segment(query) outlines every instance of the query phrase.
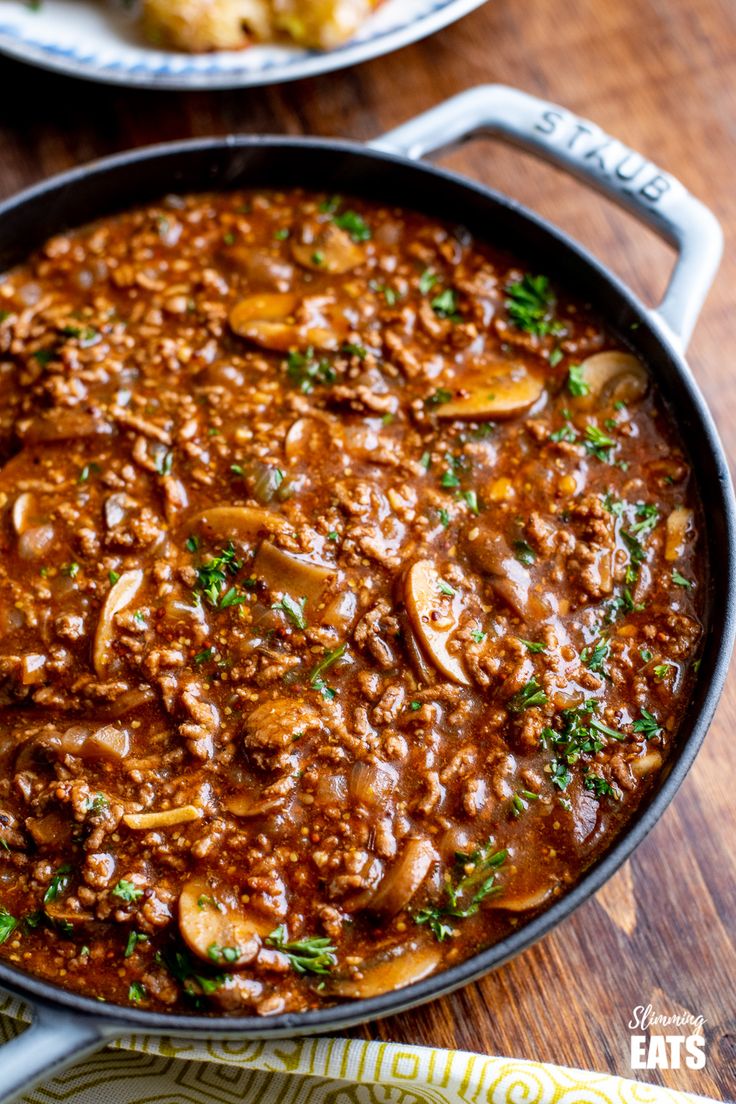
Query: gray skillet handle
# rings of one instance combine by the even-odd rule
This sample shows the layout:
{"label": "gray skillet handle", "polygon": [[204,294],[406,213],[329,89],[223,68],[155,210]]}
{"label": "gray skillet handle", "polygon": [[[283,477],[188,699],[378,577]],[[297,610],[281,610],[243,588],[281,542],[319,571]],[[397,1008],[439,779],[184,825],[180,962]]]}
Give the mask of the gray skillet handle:
{"label": "gray skillet handle", "polygon": [[486,85],[467,90],[371,142],[372,147],[416,159],[459,142],[481,132],[500,137],[559,166],[594,187],[645,222],[679,251],[677,261],[662,302],[652,314],[679,346],[686,347],[719,264],[723,246],[722,230],[713,213],[682,186],[676,179],[596,126],[560,107],[513,88],[500,85]]}
{"label": "gray skillet handle", "polygon": [[117,1032],[101,1027],[92,1017],[83,1017],[37,1005],[31,1026],[0,1048],[0,1104],[10,1104],[36,1085],[99,1049]]}

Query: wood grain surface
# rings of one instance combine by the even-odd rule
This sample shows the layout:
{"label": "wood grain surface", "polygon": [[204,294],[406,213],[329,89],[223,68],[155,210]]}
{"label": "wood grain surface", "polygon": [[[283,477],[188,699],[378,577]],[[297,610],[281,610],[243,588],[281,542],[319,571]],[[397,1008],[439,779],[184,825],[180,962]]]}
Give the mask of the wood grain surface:
{"label": "wood grain surface", "polygon": [[[492,81],[511,83],[559,102],[595,121],[678,176],[717,212],[729,236],[724,264],[691,345],[691,362],[714,411],[728,451],[736,447],[736,371],[732,365],[736,323],[736,1],[732,0],[492,0],[459,24],[397,54],[324,78],[264,90],[185,94],[126,91],[67,80],[4,61],[0,62],[4,109],[0,115],[0,193],[6,195],[49,174],[103,154],[166,139],[229,132],[309,133],[367,139],[471,84]],[[705,1016],[709,1056],[704,1071],[650,1071],[638,1077],[723,1099],[736,1098],[736,814],[734,810],[736,686],[730,682],[701,755],[672,807],[620,874],[551,936],[482,982],[424,1008],[362,1029],[369,1036],[538,1059],[630,1075],[628,1024],[633,1006],[650,1004],[663,1015],[686,1011]],[[579,237],[649,302],[661,292],[672,260],[669,250],[626,216],[556,172],[495,144],[476,142],[454,152],[447,163],[522,200]]]}

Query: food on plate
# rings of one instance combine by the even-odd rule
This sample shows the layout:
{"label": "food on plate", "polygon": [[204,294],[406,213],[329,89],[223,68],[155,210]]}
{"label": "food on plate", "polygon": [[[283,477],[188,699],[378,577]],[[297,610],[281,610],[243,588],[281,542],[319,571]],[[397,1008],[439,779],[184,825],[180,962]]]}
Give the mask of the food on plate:
{"label": "food on plate", "polygon": [[271,1014],[371,996],[416,982],[491,945],[560,898],[613,842],[666,768],[697,673],[705,604],[703,522],[687,455],[647,366],[582,303],[535,269],[443,221],[376,203],[291,190],[175,196],[55,238],[0,280],[0,542],[0,957],[76,992],[143,1009]]}
{"label": "food on plate", "polygon": [[352,37],[361,25],[376,8],[381,0],[142,0],[140,15],[141,28],[148,41],[159,47],[197,53],[216,50],[238,50],[258,42],[290,42],[302,47],[326,50],[333,49]]}

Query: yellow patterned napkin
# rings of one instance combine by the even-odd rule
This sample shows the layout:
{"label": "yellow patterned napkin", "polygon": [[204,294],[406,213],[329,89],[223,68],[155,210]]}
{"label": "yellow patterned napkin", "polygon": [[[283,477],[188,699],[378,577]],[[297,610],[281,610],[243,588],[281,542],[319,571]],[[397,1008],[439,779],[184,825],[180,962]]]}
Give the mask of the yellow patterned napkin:
{"label": "yellow patterned napkin", "polygon": [[[401,1044],[317,1038],[269,1042],[219,1041],[207,1042],[133,1034],[69,1069],[23,1098],[24,1104],[57,1104],[62,1101],[78,1104],[692,1104],[705,1098],[609,1075],[584,1072],[543,1063]],[[19,1003],[7,997],[0,1004],[0,1036],[4,1041],[18,1032],[17,1020],[28,1018]]]}

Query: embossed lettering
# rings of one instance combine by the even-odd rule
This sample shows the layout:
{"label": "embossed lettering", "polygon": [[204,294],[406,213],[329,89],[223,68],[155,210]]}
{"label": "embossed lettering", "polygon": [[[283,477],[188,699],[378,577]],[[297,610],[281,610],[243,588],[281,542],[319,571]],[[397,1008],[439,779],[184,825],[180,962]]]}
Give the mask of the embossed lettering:
{"label": "embossed lettering", "polygon": [[601,144],[588,150],[584,155],[585,160],[590,161],[598,165],[605,173],[607,169],[605,160],[602,155],[604,151],[610,148],[612,144],[611,140],[606,140]]}
{"label": "embossed lettering", "polygon": [[[645,164],[645,160],[631,151],[630,150],[618,164],[615,169],[615,174],[619,180],[632,182],[641,171]],[[630,162],[633,162],[633,168],[627,168]]]}
{"label": "embossed lettering", "polygon": [[557,111],[549,109],[544,112],[540,121],[536,123],[534,129],[543,134],[552,135],[556,130],[558,125],[563,119],[563,115]]}
{"label": "embossed lettering", "polygon": [[641,187],[640,194],[651,202],[657,202],[670,188],[670,183],[662,174],[658,174]]}
{"label": "embossed lettering", "polygon": [[584,135],[591,135],[594,133],[584,124],[579,122],[575,124],[575,130],[567,144],[567,148],[572,151],[578,138]]}

